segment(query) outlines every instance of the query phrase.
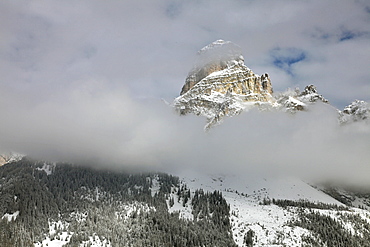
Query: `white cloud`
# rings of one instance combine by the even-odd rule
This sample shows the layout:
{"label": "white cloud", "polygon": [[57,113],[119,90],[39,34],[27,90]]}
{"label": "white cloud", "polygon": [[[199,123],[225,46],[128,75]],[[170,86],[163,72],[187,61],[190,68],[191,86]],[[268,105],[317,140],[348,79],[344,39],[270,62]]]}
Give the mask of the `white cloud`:
{"label": "white cloud", "polygon": [[265,172],[289,174],[319,179],[346,179],[360,183],[365,183],[370,170],[368,163],[370,156],[369,152],[370,126],[362,124],[339,127],[336,110],[325,104],[314,106],[307,112],[300,112],[295,115],[279,112],[260,112],[256,109],[225,120],[223,124],[212,129],[208,132],[203,131],[205,118],[193,116],[178,116],[171,107],[158,100],[135,100],[129,94],[122,92],[102,91],[98,83],[94,88],[79,88],[65,98],[60,98],[37,105],[27,106],[20,102],[18,97],[5,98],[9,106],[2,105],[3,118],[0,133],[2,140],[0,148],[9,148],[40,158],[77,162],[86,162],[105,167],[142,168],[152,170],[200,169],[215,173],[236,172],[246,173]]}

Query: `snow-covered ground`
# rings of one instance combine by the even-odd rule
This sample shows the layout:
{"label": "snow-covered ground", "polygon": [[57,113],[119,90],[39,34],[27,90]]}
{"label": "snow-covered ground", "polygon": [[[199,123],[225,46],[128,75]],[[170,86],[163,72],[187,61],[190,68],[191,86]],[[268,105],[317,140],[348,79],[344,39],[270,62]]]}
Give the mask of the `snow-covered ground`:
{"label": "snow-covered ground", "polygon": [[9,222],[13,220],[17,220],[16,219],[19,214],[19,211],[17,211],[11,214],[7,214],[9,213],[4,214],[4,216],[2,216],[2,219],[7,219],[8,221]]}
{"label": "snow-covered ground", "polygon": [[[330,204],[343,205],[331,197],[316,189],[301,180],[289,177],[279,177],[255,175],[206,175],[190,173],[179,174],[182,183],[187,185],[193,195],[194,191],[201,188],[206,191],[212,192],[215,190],[221,191],[224,197],[230,206],[231,222],[233,237],[238,246],[243,246],[244,237],[249,230],[253,230],[255,234],[254,240],[255,246],[301,246],[301,236],[310,234],[308,230],[298,227],[293,227],[288,224],[296,215],[293,209],[284,209],[273,204],[267,205],[262,205],[264,199],[277,199],[298,200],[302,199],[314,202],[320,202]],[[176,210],[180,212],[180,217],[192,219],[189,215],[192,211],[188,204],[185,208],[181,203],[177,203],[176,197],[174,206],[169,209],[171,213]]]}
{"label": "snow-covered ground", "polygon": [[36,169],[42,171],[44,171],[47,175],[51,175],[54,169],[55,169],[56,163],[48,164],[49,163],[44,163],[42,168],[37,167]]}
{"label": "snow-covered ground", "polygon": [[[75,232],[68,231],[69,225],[67,222],[57,221],[49,221],[49,230],[48,234],[45,234],[45,239],[41,242],[34,243],[34,247],[60,247],[65,245],[70,242],[71,238]],[[151,211],[156,209],[153,207],[151,207],[144,203],[138,202],[134,202],[121,205],[120,210],[114,213],[118,219],[126,220],[129,218],[135,213],[139,215],[142,213]],[[95,233],[91,236],[89,236],[89,240],[83,241],[80,245],[80,247],[84,247],[86,246],[93,247],[110,247],[112,246],[108,239],[103,236],[99,236]],[[69,215],[80,223],[86,220],[88,213],[86,212],[73,212]]]}
{"label": "snow-covered ground", "polygon": [[80,243],[80,247],[110,247],[112,246],[110,242],[106,239],[105,238],[101,239],[96,235],[92,236],[90,236],[88,241],[84,241],[81,245]]}
{"label": "snow-covered ground", "polygon": [[152,197],[157,193],[160,191],[160,184],[159,179],[158,177],[154,177],[152,180],[151,193]]}
{"label": "snow-covered ground", "polygon": [[61,247],[68,243],[69,242],[72,235],[70,235],[66,232],[63,232],[59,235],[59,239],[51,239],[48,237],[40,243],[39,242],[34,244],[35,247]]}
{"label": "snow-covered ground", "polygon": [[[193,220],[194,218],[193,214],[192,213],[192,207],[190,199],[187,203],[184,204],[183,198],[179,198],[179,197],[176,192],[175,188],[172,188],[171,194],[169,199],[167,199],[167,204],[170,213],[177,212],[179,213],[179,218],[190,220]],[[173,199],[174,204],[171,207],[170,203],[170,199]]]}
{"label": "snow-covered ground", "polygon": [[121,219],[126,220],[131,217],[134,214],[140,215],[141,214],[152,211],[156,211],[157,210],[153,207],[141,202],[131,202],[133,203],[124,204],[120,206],[121,210],[116,212],[115,213],[117,219]]}
{"label": "snow-covered ground", "polygon": [[56,221],[53,221],[49,222],[49,236],[45,236],[47,237],[41,242],[42,243],[38,242],[33,245],[36,247],[59,247],[63,246],[69,242],[73,234],[73,233],[67,231],[68,227],[68,223],[59,221],[55,222]]}

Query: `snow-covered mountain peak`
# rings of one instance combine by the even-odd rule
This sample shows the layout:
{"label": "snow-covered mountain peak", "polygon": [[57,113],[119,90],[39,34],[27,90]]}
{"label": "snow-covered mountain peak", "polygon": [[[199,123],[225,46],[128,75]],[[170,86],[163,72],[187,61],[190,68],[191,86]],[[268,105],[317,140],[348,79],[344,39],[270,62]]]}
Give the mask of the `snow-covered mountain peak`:
{"label": "snow-covered mountain peak", "polygon": [[[225,117],[232,117],[250,109],[255,106],[262,110],[279,110],[283,112],[294,113],[301,111],[308,111],[312,104],[320,103],[329,104],[329,101],[322,95],[318,91],[315,85],[307,85],[302,92],[298,88],[294,90],[289,89],[283,92],[273,94],[271,80],[267,72],[261,76],[256,74],[244,64],[244,59],[241,53],[241,48],[237,45],[229,41],[217,40],[202,48],[198,53],[198,60],[195,64],[194,68],[190,71],[183,86],[179,97],[174,100],[173,105],[181,115],[192,114],[203,116],[207,118],[206,129],[221,123]],[[370,116],[370,108],[368,102],[357,100],[347,106],[343,111],[337,110],[340,123],[351,123],[361,121],[369,122]]]}
{"label": "snow-covered mountain peak", "polygon": [[321,101],[325,103],[326,103],[330,102],[317,92],[316,86],[315,86],[311,84],[311,85],[305,87],[304,91],[301,92],[298,97],[299,99],[300,100],[304,102],[312,102]]}
{"label": "snow-covered mountain peak", "polygon": [[199,60],[189,74],[182,89],[179,97],[175,99],[174,104],[175,108],[182,114],[192,113],[198,115],[206,116],[208,120],[207,128],[219,122],[225,116],[232,116],[238,114],[247,108],[252,104],[262,104],[268,102],[273,102],[271,81],[268,73],[261,76],[256,74],[244,64],[244,59],[241,53],[240,47],[229,41],[218,40],[203,48],[198,52]]}
{"label": "snow-covered mountain peak", "polygon": [[[179,97],[174,100],[173,105],[182,116],[189,113],[207,117],[207,122],[206,129],[221,123],[224,117],[232,117],[250,109],[251,107],[256,106],[262,110],[279,110],[283,112],[294,113],[309,110],[310,106],[317,103],[322,103],[329,104],[329,102],[323,95],[319,94],[315,85],[309,85],[305,87],[303,91],[297,89],[273,94],[271,80],[267,72],[261,76],[256,74],[244,64],[244,59],[241,53],[241,48],[237,45],[229,41],[217,40],[202,48],[198,53],[198,60],[195,64],[194,68],[190,71],[183,86]],[[357,100],[341,111],[338,110],[340,123],[348,123],[366,120],[367,122],[370,117],[370,108],[367,102]]]}
{"label": "snow-covered mountain peak", "polygon": [[340,122],[343,123],[347,123],[361,121],[368,121],[370,118],[370,107],[369,103],[366,102],[361,100],[356,100],[349,105],[345,107],[343,111],[339,111],[340,118]]}
{"label": "snow-covered mountain peak", "polygon": [[277,103],[273,107],[278,108],[291,113],[294,113],[298,111],[307,110],[309,105],[318,102],[328,103],[330,102],[321,95],[318,92],[315,85],[308,85],[301,93],[298,88],[294,90],[288,90],[285,92],[275,95],[274,95]]}
{"label": "snow-covered mountain peak", "polygon": [[244,65],[244,59],[241,53],[241,48],[237,45],[229,41],[217,40],[198,51],[197,59],[193,68],[189,73],[184,85],[181,91],[180,96],[187,92],[194,86],[209,75],[215,72],[221,71],[227,69],[238,67],[245,67],[246,70],[250,70]]}

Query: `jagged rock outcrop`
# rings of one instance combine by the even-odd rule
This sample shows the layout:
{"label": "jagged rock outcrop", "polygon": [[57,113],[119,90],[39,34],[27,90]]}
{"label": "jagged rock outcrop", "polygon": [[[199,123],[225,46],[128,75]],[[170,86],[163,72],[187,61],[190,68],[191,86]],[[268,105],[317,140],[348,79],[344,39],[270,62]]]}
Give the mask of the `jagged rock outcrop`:
{"label": "jagged rock outcrop", "polygon": [[320,101],[324,103],[329,103],[329,101],[322,96],[323,95],[318,94],[316,87],[314,85],[310,85],[305,87],[304,91],[303,91],[298,95],[298,99],[304,102],[311,102],[311,103],[315,102]]}
{"label": "jagged rock outcrop", "polygon": [[339,111],[339,117],[340,123],[344,124],[345,123],[361,121],[369,121],[370,117],[370,106],[367,102],[360,100],[356,100],[349,105],[345,107],[343,111]]}
{"label": "jagged rock outcrop", "polygon": [[181,91],[180,96],[174,100],[174,104],[177,110],[182,114],[195,113],[193,114],[206,116],[211,124],[217,122],[224,116],[230,116],[238,114],[251,104],[271,102],[275,100],[272,96],[273,91],[270,78],[267,73],[261,76],[256,74],[244,64],[244,59],[241,53],[240,47],[228,41],[218,40],[198,51],[199,59],[196,65],[190,72]]}
{"label": "jagged rock outcrop", "polygon": [[320,94],[318,92],[315,86],[314,85],[310,85],[305,87],[305,88],[301,93],[299,89],[293,90],[295,91],[288,90],[285,92],[275,96],[277,104],[275,105],[278,107],[283,108],[283,110],[292,113],[294,113],[298,111],[307,110],[307,106],[310,104],[317,102],[329,103],[327,99],[326,99]]}

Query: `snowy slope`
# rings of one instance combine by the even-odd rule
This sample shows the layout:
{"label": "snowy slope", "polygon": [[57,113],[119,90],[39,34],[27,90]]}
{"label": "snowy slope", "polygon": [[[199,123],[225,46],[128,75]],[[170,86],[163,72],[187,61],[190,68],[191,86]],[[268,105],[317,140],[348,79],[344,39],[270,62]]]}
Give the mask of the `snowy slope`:
{"label": "snowy slope", "polygon": [[[178,174],[181,179],[181,183],[186,185],[193,194],[196,189],[201,189],[211,192],[215,190],[221,191],[224,197],[230,206],[231,222],[234,241],[240,246],[244,246],[243,241],[248,230],[253,230],[255,234],[254,241],[257,246],[297,246],[301,246],[301,236],[311,234],[308,230],[298,227],[289,226],[289,221],[295,218],[297,213],[294,209],[282,208],[272,204],[262,206],[264,199],[271,199],[306,200],[331,204],[342,205],[341,203],[329,196],[298,179],[290,178],[256,175],[213,175],[197,174],[190,172],[185,172]],[[191,211],[188,204],[185,208],[178,204],[169,210],[173,211],[178,210],[183,218],[191,218],[185,213]]]}

